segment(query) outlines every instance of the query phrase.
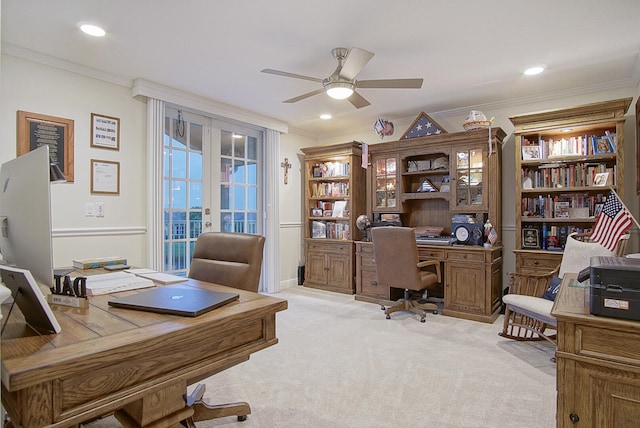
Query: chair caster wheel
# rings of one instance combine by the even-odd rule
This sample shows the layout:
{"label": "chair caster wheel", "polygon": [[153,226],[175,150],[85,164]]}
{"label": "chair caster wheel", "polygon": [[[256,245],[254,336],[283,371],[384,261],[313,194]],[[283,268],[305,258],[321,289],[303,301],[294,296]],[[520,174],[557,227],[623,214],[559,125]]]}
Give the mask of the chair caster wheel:
{"label": "chair caster wheel", "polygon": [[433,313],[435,315],[437,315],[439,313],[438,310],[433,310],[432,314]]}
{"label": "chair caster wheel", "polygon": [[246,421],[247,419],[247,415],[239,415],[238,417],[237,415],[237,420],[240,422]]}
{"label": "chair caster wheel", "polygon": [[385,306],[383,306],[381,305],[380,309],[384,311],[385,310]]}
{"label": "chair caster wheel", "polygon": [[386,315],[386,319],[390,319],[390,315]]}
{"label": "chair caster wheel", "polygon": [[425,318],[421,318],[420,322],[423,323],[427,322],[426,321],[426,319]]}

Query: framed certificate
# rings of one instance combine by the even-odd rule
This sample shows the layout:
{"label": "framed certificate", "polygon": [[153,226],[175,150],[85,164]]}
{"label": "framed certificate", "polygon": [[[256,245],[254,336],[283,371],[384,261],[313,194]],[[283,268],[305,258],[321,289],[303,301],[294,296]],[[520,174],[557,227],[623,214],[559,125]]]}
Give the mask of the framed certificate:
{"label": "framed certificate", "polygon": [[91,159],[91,194],[111,194],[118,195],[120,192],[120,164],[119,162]]}
{"label": "framed certificate", "polygon": [[120,123],[120,119],[118,118],[92,113],[91,116],[91,147],[106,148],[106,149],[119,150]]}

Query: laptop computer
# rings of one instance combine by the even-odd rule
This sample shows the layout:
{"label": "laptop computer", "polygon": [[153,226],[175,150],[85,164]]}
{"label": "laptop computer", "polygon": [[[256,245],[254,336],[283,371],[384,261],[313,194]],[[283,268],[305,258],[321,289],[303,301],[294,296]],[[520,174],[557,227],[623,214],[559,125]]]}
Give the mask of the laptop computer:
{"label": "laptop computer", "polygon": [[229,303],[238,299],[240,295],[233,293],[229,293],[198,289],[160,286],[155,288],[134,294],[113,299],[108,301],[108,305],[115,307],[139,310],[159,313],[195,317]]}

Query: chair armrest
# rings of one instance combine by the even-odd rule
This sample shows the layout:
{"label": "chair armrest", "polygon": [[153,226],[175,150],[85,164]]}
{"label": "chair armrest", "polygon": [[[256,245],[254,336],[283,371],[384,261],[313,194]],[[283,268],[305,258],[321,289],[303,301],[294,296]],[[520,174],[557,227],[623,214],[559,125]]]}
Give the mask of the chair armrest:
{"label": "chair armrest", "polygon": [[526,273],[512,272],[508,273],[511,279],[511,287],[509,291],[510,294],[516,294],[540,297],[548,287],[551,280],[554,276],[557,276],[560,266],[558,266],[550,272],[542,273]]}
{"label": "chair armrest", "polygon": [[424,260],[426,261],[421,261],[417,263],[417,268],[421,269],[428,266],[435,266],[436,272],[436,274],[438,278],[438,282],[442,283],[442,279],[440,267],[440,261],[436,260]]}

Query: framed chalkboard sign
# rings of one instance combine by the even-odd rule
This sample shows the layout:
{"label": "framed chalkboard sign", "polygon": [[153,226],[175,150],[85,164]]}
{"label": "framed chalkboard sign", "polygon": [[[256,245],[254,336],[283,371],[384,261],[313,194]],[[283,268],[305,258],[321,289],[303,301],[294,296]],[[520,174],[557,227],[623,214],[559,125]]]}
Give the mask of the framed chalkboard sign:
{"label": "framed chalkboard sign", "polygon": [[74,182],[74,120],[22,111],[17,111],[17,155],[19,156],[44,145],[48,145],[51,161],[58,164],[68,182]]}

